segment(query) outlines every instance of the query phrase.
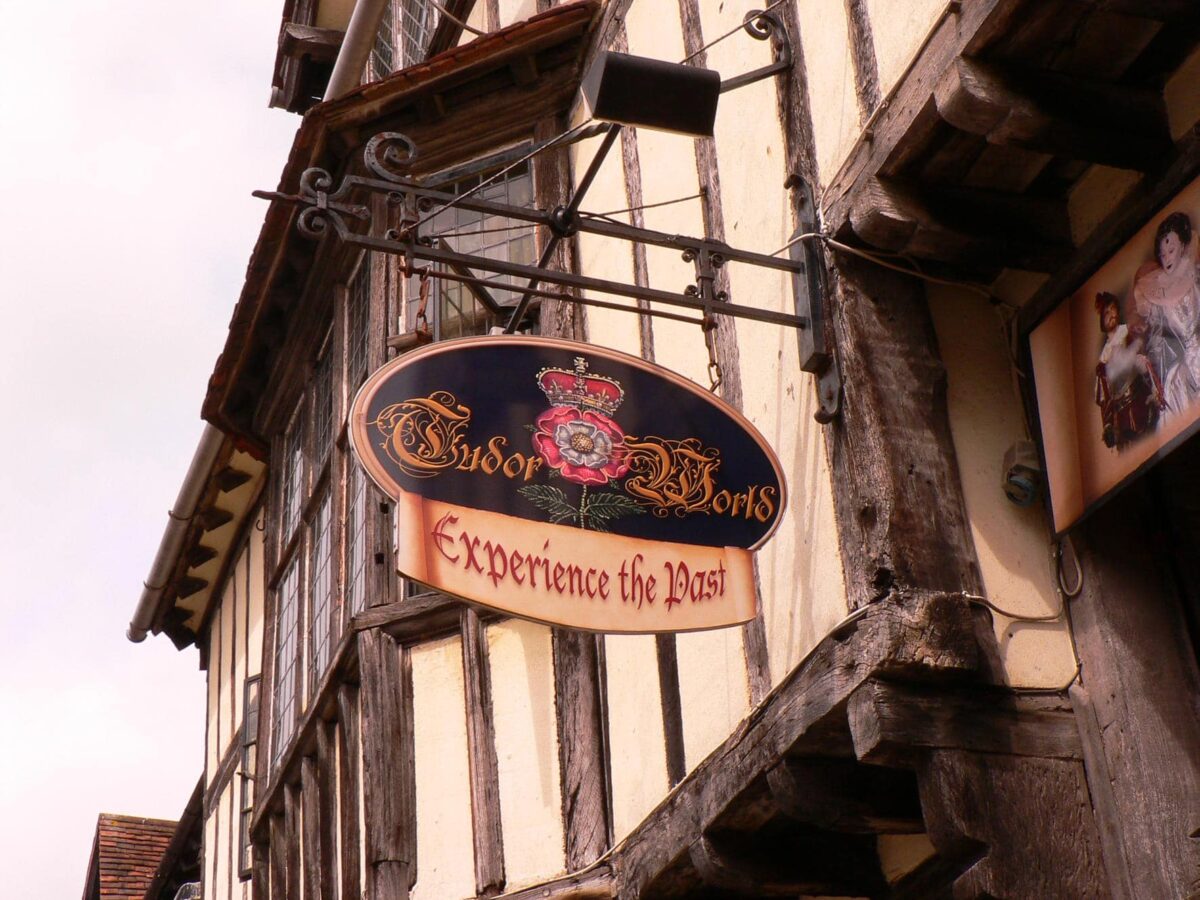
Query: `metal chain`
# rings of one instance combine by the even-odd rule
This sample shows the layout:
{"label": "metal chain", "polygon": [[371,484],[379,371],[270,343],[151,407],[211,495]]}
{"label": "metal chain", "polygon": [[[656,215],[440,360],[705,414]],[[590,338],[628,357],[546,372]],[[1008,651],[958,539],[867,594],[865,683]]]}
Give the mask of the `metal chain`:
{"label": "metal chain", "polygon": [[708,373],[710,380],[710,391],[715,393],[721,385],[723,378],[723,372],[721,366],[716,357],[716,336],[717,320],[706,311],[701,321],[701,325],[708,354]]}

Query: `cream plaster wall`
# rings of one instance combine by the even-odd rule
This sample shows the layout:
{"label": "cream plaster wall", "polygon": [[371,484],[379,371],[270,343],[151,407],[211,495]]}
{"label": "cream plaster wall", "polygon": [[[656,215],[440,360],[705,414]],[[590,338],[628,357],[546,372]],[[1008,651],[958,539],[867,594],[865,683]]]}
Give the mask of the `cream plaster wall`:
{"label": "cream plaster wall", "polygon": [[[634,278],[631,243],[598,235],[580,233],[577,240],[580,270],[590,276],[632,283]],[[586,313],[588,341],[592,343],[640,355],[638,316],[629,312],[588,307]],[[584,211],[610,213],[627,207],[623,169],[621,141],[617,140],[597,175],[583,205]],[[575,143],[571,148],[571,163],[573,173],[584,173],[602,141],[598,137]],[[636,307],[635,301],[604,294],[602,300],[623,303],[631,309]],[[627,212],[611,216],[627,224],[631,219]]]}
{"label": "cream plaster wall", "polygon": [[565,870],[564,838],[561,809],[551,634],[548,627],[528,622],[513,620],[487,627],[505,866],[509,889],[550,877]]}
{"label": "cream plaster wall", "polygon": [[[776,684],[847,612],[833,504],[832,483],[826,459],[823,427],[812,418],[817,407],[813,378],[799,369],[798,337],[792,328],[735,319],[743,388],[743,411],[780,457],[789,486],[789,503],[776,534],[757,555],[772,680]],[[790,199],[783,185],[787,175],[782,129],[775,111],[776,87],[768,80],[738,90],[738,103],[723,103],[717,112],[716,138],[727,239],[733,246],[771,253],[786,244],[793,230]],[[791,313],[795,308],[789,276],[758,267],[730,264],[731,298],[735,303]],[[769,63],[766,43],[728,41],[711,48],[710,64],[725,72]],[[721,34],[733,27],[743,13],[718,0],[702,0],[702,21],[705,34]]]}
{"label": "cream plaster wall", "polygon": [[849,36],[845,5],[841,0],[798,0],[798,9],[809,88],[809,99],[814,127],[819,183],[827,183],[836,172],[860,132],[859,113],[855,90],[853,63],[849,47]]}
{"label": "cream plaster wall", "polygon": [[879,76],[881,96],[885,97],[900,77],[947,6],[946,0],[867,0],[867,8],[872,31]]}
{"label": "cream plaster wall", "polygon": [[[1013,442],[1027,438],[1021,406],[1012,384],[1010,361],[1000,321],[992,307],[977,295],[954,288],[930,285],[929,302],[948,375],[948,400],[950,420],[970,526],[988,600],[1001,608],[1020,615],[1042,616],[1060,609],[1051,557],[1051,541],[1042,505],[1021,509],[1006,499],[1001,486],[1004,453]],[[1045,623],[1018,622],[996,614],[994,626],[1009,684],[1024,686],[1057,686],[1067,683],[1076,665],[1065,621]]]}
{"label": "cream plaster wall", "polygon": [[499,23],[501,28],[505,27],[533,16],[537,10],[536,0],[499,0]]}
{"label": "cream plaster wall", "polygon": [[220,644],[219,620],[221,612],[218,608],[211,621],[213,625],[207,635],[209,667],[207,675],[207,707],[205,771],[206,777],[206,785],[210,783],[216,772],[219,765],[218,730],[220,695],[220,681],[215,670]]}
{"label": "cream plaster wall", "polygon": [[605,636],[605,652],[614,830],[618,843],[654,808],[670,787],[667,772],[661,696],[658,678],[656,642],[653,635],[615,636]]}
{"label": "cream plaster wall", "polygon": [[474,895],[474,867],[473,836],[469,792],[469,769],[465,720],[465,702],[460,638],[454,638],[413,646],[411,653],[414,700],[418,877],[412,896],[417,900],[438,900]]}
{"label": "cream plaster wall", "polygon": [[[235,713],[234,693],[235,687],[233,671],[236,655],[233,639],[237,615],[237,593],[231,580],[226,583],[222,594],[220,624],[219,630],[221,645],[218,661],[210,660],[210,665],[217,664],[216,674],[219,680],[219,741],[216,747],[218,760],[222,759],[230,745]],[[236,571],[236,564],[232,570]]]}
{"label": "cream plaster wall", "polygon": [[205,900],[217,900],[215,889],[218,882],[215,871],[217,855],[214,851],[218,844],[217,817],[213,814],[205,820],[203,832],[203,846],[202,857],[203,861],[202,874],[202,880],[203,892]]}
{"label": "cream plaster wall", "polygon": [[[248,543],[249,573],[249,626],[248,630],[249,652],[248,675],[261,674],[263,655],[264,597],[265,578],[263,570],[264,560],[264,534],[256,528],[251,527]],[[258,521],[262,513],[261,508],[253,513],[254,521]]]}
{"label": "cream plaster wall", "polygon": [[341,31],[345,31],[352,15],[356,0],[319,0],[315,21],[318,27],[335,29]]}

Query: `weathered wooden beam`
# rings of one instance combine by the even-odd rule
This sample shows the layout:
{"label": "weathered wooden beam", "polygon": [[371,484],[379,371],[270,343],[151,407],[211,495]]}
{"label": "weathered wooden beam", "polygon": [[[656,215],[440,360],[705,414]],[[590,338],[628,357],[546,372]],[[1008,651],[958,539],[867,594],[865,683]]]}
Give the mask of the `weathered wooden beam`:
{"label": "weathered wooden beam", "polygon": [[766,778],[773,800],[782,813],[797,821],[834,832],[870,834],[913,834],[924,832],[915,777],[908,771],[859,764],[853,760],[813,757],[793,758],[784,760],[767,772]]}
{"label": "weathered wooden beam", "polygon": [[436,26],[426,49],[426,58],[432,57],[458,44],[464,30],[454,19],[463,22],[467,21],[475,5],[476,0],[446,0],[443,4],[450,16],[440,15]]}
{"label": "weathered wooden beam", "polygon": [[[930,839],[941,857],[975,861],[953,880],[948,897],[1110,897],[1083,766],[1079,761],[977,753],[952,750],[933,750],[918,763],[922,805]],[[1148,891],[1144,896],[1169,896]]]}
{"label": "weathered wooden beam", "polygon": [[912,765],[917,756],[934,749],[953,749],[1057,759],[1080,760],[1082,755],[1079,733],[1069,702],[1057,694],[1017,694],[1000,687],[938,688],[872,680],[859,687],[849,699],[848,716],[857,756],[864,761],[892,766]]}
{"label": "weathered wooden beam", "polygon": [[620,896],[636,896],[676,860],[681,848],[693,845],[749,787],[786,754],[844,753],[844,741],[829,736],[840,729],[829,727],[831,720],[840,719],[844,729],[845,703],[852,692],[871,676],[883,673],[912,678],[952,678],[978,672],[980,661],[973,614],[958,598],[937,594],[911,594],[879,601],[850,626],[822,640],[808,659],[781,682],[752,717],[748,718],[658,806],[611,857]]}
{"label": "weathered wooden beam", "polygon": [[471,804],[472,811],[476,891],[478,896],[493,896],[501,891],[505,883],[505,873],[498,773],[487,639],[478,615],[473,608],[463,607],[461,614],[462,644]]}
{"label": "weathered wooden beam", "polygon": [[205,532],[212,531],[223,526],[233,520],[234,514],[230,511],[215,506],[211,506],[199,513],[199,519]]}
{"label": "weathered wooden beam", "polygon": [[317,818],[319,823],[317,827],[321,867],[318,877],[320,896],[324,900],[335,900],[338,896],[337,876],[338,822],[337,814],[338,798],[338,784],[337,780],[335,722],[324,722],[319,730],[316,759]]}
{"label": "weathered wooden beam", "polygon": [[189,568],[196,568],[205,564],[218,556],[218,551],[210,546],[199,544],[187,551],[186,557]]}
{"label": "weathered wooden beam", "polygon": [[502,895],[498,900],[569,900],[606,900],[615,896],[613,878],[611,868],[606,865],[598,865],[576,874],[572,874],[544,883]]}
{"label": "weathered wooden beam", "polygon": [[209,586],[209,582],[207,580],[193,576],[185,575],[178,580],[176,587],[176,597],[179,599],[184,599],[195,594]]}
{"label": "weathered wooden beam", "polygon": [[239,487],[249,481],[252,477],[250,473],[244,471],[231,466],[227,466],[220,471],[216,477],[216,483],[220,492],[229,492]]}
{"label": "weathered wooden beam", "polygon": [[[874,838],[855,835],[834,835],[812,830],[806,830],[769,836],[730,834],[703,836],[688,849],[689,860],[704,887],[740,897],[795,897],[799,895],[881,896],[887,888],[881,871]],[[661,896],[652,882],[643,895],[647,899]]]}
{"label": "weathered wooden beam", "polygon": [[929,591],[982,593],[982,586],[966,512],[946,404],[946,378],[923,289],[919,282],[840,255],[832,319],[843,373],[843,413],[827,430],[840,546],[849,604],[855,609],[898,588]]}
{"label": "weathered wooden beam", "polygon": [[297,788],[293,785],[286,785],[284,790],[283,835],[284,842],[283,853],[284,866],[283,897],[287,900],[300,896],[301,891],[301,862],[300,803]]}
{"label": "weathered wooden beam", "polygon": [[411,664],[408,653],[387,635],[370,629],[358,634],[358,650],[361,679],[362,790],[365,820],[365,847],[369,896],[406,899],[416,879],[416,826]]}
{"label": "weathered wooden beam", "polygon": [[965,268],[997,270],[1004,266],[1035,271],[1050,271],[1063,264],[1073,250],[1065,202],[1030,196],[961,188],[938,187],[893,179],[871,178],[861,184],[849,212],[851,228],[858,237],[872,246],[918,258],[953,263]]}
{"label": "weathered wooden beam", "polygon": [[948,68],[934,89],[934,101],[941,117],[956,128],[986,138],[991,144],[1008,144],[1031,150],[1123,168],[1147,171],[1158,168],[1172,147],[1165,104],[1160,93],[1046,71],[1019,70],[992,65],[979,60],[959,58]]}
{"label": "weathered wooden beam", "polygon": [[332,868],[332,860],[326,859],[322,852],[324,848],[320,837],[321,823],[319,784],[316,758],[307,755],[301,762],[300,802],[302,811],[303,864],[301,868],[305,900],[325,900],[321,875],[322,871]]}
{"label": "weathered wooden beam", "polygon": [[269,852],[270,896],[271,900],[288,900],[287,887],[287,869],[286,860],[288,840],[283,814],[270,817],[269,824]]}
{"label": "weathered wooden beam", "polygon": [[333,63],[342,44],[344,33],[336,29],[286,22],[281,30],[279,44],[281,53],[297,62],[306,57],[319,62]]}
{"label": "weathered wooden beam", "polygon": [[360,781],[359,714],[358,686],[351,684],[341,684],[337,692],[338,721],[338,767],[341,797],[338,809],[340,828],[339,854],[340,864],[340,897],[357,898],[361,896],[360,862],[361,858],[359,806]]}

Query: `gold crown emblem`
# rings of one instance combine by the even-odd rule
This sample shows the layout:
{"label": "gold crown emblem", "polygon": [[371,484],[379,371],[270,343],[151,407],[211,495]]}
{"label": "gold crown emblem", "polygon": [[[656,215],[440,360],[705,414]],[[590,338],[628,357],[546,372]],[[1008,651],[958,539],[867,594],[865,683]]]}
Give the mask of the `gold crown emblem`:
{"label": "gold crown emblem", "polygon": [[614,379],[588,373],[588,363],[583,357],[575,357],[573,371],[557,368],[542,369],[537,376],[537,382],[540,388],[554,406],[568,406],[583,410],[590,409],[611,417],[623,401],[624,391]]}

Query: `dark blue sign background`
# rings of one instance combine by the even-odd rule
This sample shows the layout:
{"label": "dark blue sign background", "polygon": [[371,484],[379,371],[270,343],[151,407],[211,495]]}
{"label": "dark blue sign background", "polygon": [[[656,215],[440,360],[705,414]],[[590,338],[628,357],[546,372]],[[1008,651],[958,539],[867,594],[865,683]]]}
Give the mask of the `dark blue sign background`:
{"label": "dark blue sign background", "polygon": [[[611,417],[627,436],[651,436],[671,440],[697,439],[704,447],[718,449],[720,462],[713,475],[713,490],[744,494],[750,486],[774,489],[774,511],[764,523],[753,516],[701,512],[625,515],[605,523],[612,533],[644,539],[716,546],[755,547],[772,531],[784,504],[784,490],[771,454],[740,417],[707,392],[690,390],[663,373],[625,362],[591,346],[531,338],[513,339],[493,338],[439,344],[389,364],[390,373],[373,376],[363,390],[370,391],[377,382],[366,410],[367,433],[375,460],[404,491],[448,503],[546,522],[548,515],[519,490],[529,485],[544,484],[561,488],[571,503],[578,504],[583,487],[562,477],[544,464],[530,481],[450,467],[429,478],[408,476],[382,448],[388,437],[374,422],[388,406],[445,391],[472,411],[465,435],[466,445],[486,448],[489,440],[499,434],[507,439],[506,453],[537,457],[530,431],[536,420],[553,405],[540,388],[536,376],[545,367],[573,371],[577,356],[588,361],[588,376],[602,376],[619,382],[625,397]],[[589,486],[589,492],[619,491],[634,473],[628,471],[609,486]]]}

